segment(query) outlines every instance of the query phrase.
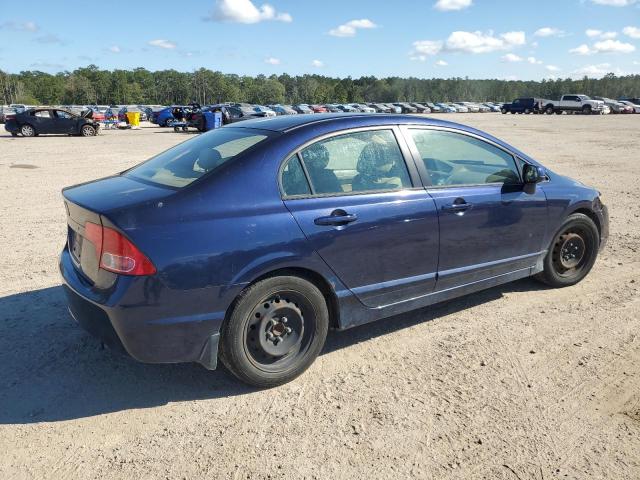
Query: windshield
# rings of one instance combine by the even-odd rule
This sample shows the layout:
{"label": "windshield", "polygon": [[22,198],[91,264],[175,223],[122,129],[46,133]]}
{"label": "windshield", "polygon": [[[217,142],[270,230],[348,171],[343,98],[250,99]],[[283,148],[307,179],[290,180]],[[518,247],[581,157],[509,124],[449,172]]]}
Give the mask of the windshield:
{"label": "windshield", "polygon": [[267,138],[265,131],[243,128],[231,128],[227,127],[212,131],[178,145],[127,171],[126,175],[164,185],[178,188],[186,186],[197,179]]}

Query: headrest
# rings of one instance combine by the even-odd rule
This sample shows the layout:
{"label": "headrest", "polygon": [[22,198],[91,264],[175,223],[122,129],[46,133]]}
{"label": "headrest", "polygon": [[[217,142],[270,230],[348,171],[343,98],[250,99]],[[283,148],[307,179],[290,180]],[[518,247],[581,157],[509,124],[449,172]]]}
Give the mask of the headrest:
{"label": "headrest", "polygon": [[198,160],[198,165],[207,172],[208,172],[214,169],[222,163],[222,159],[221,155],[218,150],[214,149],[210,147],[207,147],[200,150]]}
{"label": "headrest", "polygon": [[316,143],[302,151],[302,156],[306,167],[310,170],[320,170],[326,168],[330,160],[330,154],[327,148],[322,144]]}
{"label": "headrest", "polygon": [[380,172],[379,167],[393,162],[394,155],[389,145],[380,143],[370,143],[364,147],[360,154],[356,168],[359,173],[366,176],[378,176],[383,172]]}

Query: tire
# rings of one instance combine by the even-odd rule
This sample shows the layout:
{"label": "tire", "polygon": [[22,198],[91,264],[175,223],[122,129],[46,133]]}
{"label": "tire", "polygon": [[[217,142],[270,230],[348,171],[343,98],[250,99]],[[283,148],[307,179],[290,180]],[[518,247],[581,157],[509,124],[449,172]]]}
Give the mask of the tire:
{"label": "tire", "polygon": [[19,134],[15,132],[11,132],[12,137],[17,137],[18,135]]}
{"label": "tire", "polygon": [[37,135],[36,131],[34,127],[28,124],[25,124],[20,127],[20,133],[21,133],[23,137],[33,137]]}
{"label": "tire", "polygon": [[502,108],[501,111],[502,114],[506,114],[508,113],[506,109]]}
{"label": "tire", "polygon": [[554,109],[553,106],[550,105],[545,108],[545,113],[549,115],[550,115],[554,113]]}
{"label": "tire", "polygon": [[180,128],[177,126],[174,127],[174,132],[178,133],[179,131],[180,133]]}
{"label": "tire", "polygon": [[96,130],[93,126],[89,125],[83,125],[80,131],[80,135],[84,137],[88,137],[95,136],[96,134]]}
{"label": "tire", "polygon": [[554,113],[557,115],[562,115],[563,113],[563,111],[561,110],[554,110]]}
{"label": "tire", "polygon": [[574,285],[581,281],[590,271],[596,260],[600,243],[600,237],[598,229],[592,219],[582,213],[574,213],[568,217],[554,236],[544,261],[544,270],[536,275],[536,279],[554,288],[559,288]]}
{"label": "tire", "polygon": [[528,114],[527,115],[531,113],[531,110],[528,108],[527,107],[524,111],[524,114]]}
{"label": "tire", "polygon": [[590,105],[585,105],[582,109],[582,113],[587,115],[592,113],[592,109]]}
{"label": "tire", "polygon": [[222,327],[220,343],[220,357],[225,366],[241,381],[260,388],[269,388],[289,382],[303,373],[314,361],[324,345],[329,325],[329,315],[324,296],[316,286],[301,278],[293,276],[279,276],[264,279],[248,287],[235,301],[233,309]]}

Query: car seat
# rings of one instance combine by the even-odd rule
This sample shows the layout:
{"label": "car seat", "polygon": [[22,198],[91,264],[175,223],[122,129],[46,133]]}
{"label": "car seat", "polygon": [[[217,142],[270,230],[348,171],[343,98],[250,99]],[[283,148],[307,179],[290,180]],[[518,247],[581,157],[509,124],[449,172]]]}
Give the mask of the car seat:
{"label": "car seat", "polygon": [[[401,188],[409,183],[408,175],[402,164],[398,163],[399,152],[392,145],[380,143],[369,143],[362,151],[359,157],[356,168],[358,173],[354,178],[352,186],[353,191],[384,190]],[[383,167],[392,164],[390,169],[385,171]]]}
{"label": "car seat", "polygon": [[313,144],[302,152],[302,157],[314,187],[315,193],[320,194],[338,193],[343,192],[341,185],[334,171],[326,168],[330,160],[330,153],[324,145],[320,144]]}

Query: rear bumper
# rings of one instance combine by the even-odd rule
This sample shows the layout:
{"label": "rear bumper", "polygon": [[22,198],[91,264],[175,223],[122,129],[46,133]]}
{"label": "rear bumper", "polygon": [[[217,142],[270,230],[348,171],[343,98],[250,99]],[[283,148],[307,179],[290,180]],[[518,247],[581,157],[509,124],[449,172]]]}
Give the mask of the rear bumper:
{"label": "rear bumper", "polygon": [[[59,265],[71,315],[84,329],[110,347],[127,353],[136,360],[147,363],[172,363],[197,362],[209,369],[215,369],[217,364],[217,349],[220,326],[224,317],[224,312],[205,313],[193,312],[194,305],[199,305],[189,291],[157,291],[160,280],[153,277],[119,277],[109,291],[95,291],[76,269],[66,247],[61,254]],[[188,307],[190,312],[180,311]]]}

